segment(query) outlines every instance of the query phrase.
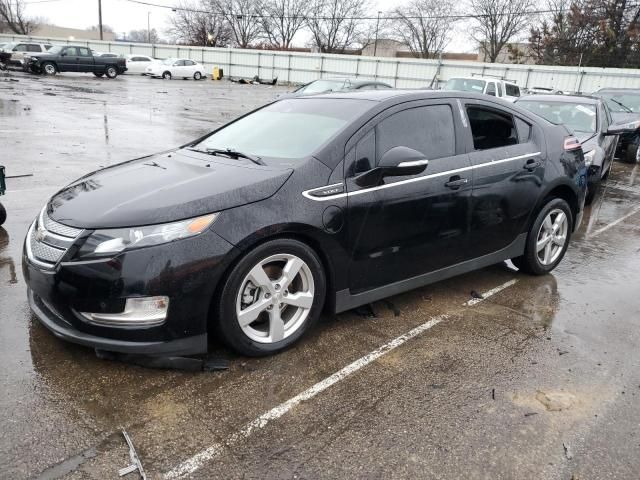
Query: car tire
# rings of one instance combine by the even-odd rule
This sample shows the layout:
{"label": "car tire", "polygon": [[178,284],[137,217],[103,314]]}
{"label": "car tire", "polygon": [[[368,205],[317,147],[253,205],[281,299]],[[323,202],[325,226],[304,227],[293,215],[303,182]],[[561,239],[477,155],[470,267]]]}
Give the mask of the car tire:
{"label": "car tire", "polygon": [[193,77],[195,81],[196,80],[200,80],[202,78],[202,74],[199,72],[195,72]]}
{"label": "car tire", "polygon": [[106,76],[110,79],[115,79],[118,75],[118,73],[116,68],[112,66],[110,66],[106,68],[105,72]]}
{"label": "car tire", "polygon": [[51,62],[46,62],[42,65],[41,69],[44,74],[49,75],[54,75],[58,72],[57,68],[55,64]]}
{"label": "car tire", "polygon": [[513,264],[520,270],[526,273],[534,275],[543,275],[549,273],[558,265],[566,253],[571,237],[573,226],[573,215],[571,209],[566,201],[560,198],[554,198],[547,202],[538,214],[528,233],[524,252],[522,256],[512,259]]}
{"label": "car tire", "polygon": [[[264,356],[286,349],[294,343],[317,322],[324,304],[326,288],[326,281],[323,266],[316,253],[308,245],[293,239],[276,239],[262,244],[242,257],[226,278],[220,291],[218,306],[214,321],[214,327],[222,341],[235,351],[248,356]],[[294,273],[288,279],[285,271],[291,268]]]}
{"label": "car tire", "polygon": [[99,78],[103,77],[104,75],[104,73],[100,72],[93,72],[94,76],[98,77]]}
{"label": "car tire", "polygon": [[164,71],[162,75],[162,78],[166,80],[171,80],[172,76],[170,72],[168,71]]}
{"label": "car tire", "polygon": [[0,202],[0,226],[3,225],[7,218],[7,213],[5,208]]}

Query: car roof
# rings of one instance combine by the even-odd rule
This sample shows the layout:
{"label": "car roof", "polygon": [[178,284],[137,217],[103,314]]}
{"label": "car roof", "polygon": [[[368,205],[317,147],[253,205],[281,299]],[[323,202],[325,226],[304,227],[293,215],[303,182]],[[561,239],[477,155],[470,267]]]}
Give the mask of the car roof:
{"label": "car roof", "polygon": [[594,105],[598,104],[601,100],[600,98],[586,95],[539,95],[525,95],[520,97],[518,101],[528,100],[543,101],[563,103],[573,103],[577,102]]}
{"label": "car roof", "polygon": [[602,88],[593,93],[595,94],[600,93],[611,92],[618,92],[625,93],[623,92],[636,93],[640,93],[640,89],[634,88]]}
{"label": "car roof", "polygon": [[519,87],[516,82],[510,80],[497,78],[493,77],[477,76],[454,76],[449,79],[449,80],[454,79],[477,80],[490,81],[500,81],[502,82],[511,84]]}
{"label": "car roof", "polygon": [[355,99],[381,103],[394,99],[404,99],[407,101],[436,98],[470,98],[482,100],[487,100],[489,96],[482,94],[478,94],[471,92],[462,92],[450,90],[432,90],[410,89],[395,89],[376,90],[361,90],[342,92],[331,92],[308,96],[301,96],[296,98],[303,99],[316,99],[320,98],[333,99]]}

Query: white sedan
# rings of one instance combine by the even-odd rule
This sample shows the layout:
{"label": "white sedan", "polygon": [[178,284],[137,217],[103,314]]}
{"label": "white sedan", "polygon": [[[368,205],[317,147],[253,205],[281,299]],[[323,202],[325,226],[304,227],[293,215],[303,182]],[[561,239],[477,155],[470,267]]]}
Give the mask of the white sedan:
{"label": "white sedan", "polygon": [[205,68],[201,64],[189,59],[183,59],[169,58],[161,62],[153,64],[147,67],[145,73],[153,77],[161,77],[164,79],[170,79],[174,77],[183,79],[192,78],[195,80],[200,80],[204,75]]}
{"label": "white sedan", "polygon": [[126,61],[127,73],[140,74],[145,75],[147,67],[148,67],[155,63],[159,63],[160,61],[151,57],[144,55],[135,54],[131,54],[126,56]]}

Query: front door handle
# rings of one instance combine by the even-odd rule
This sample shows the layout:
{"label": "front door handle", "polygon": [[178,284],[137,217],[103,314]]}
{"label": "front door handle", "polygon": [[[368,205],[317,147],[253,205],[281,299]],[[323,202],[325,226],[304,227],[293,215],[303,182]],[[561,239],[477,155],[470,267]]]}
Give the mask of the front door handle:
{"label": "front door handle", "polygon": [[532,171],[541,166],[541,162],[537,160],[531,159],[529,159],[522,168],[527,170]]}
{"label": "front door handle", "polygon": [[450,178],[448,182],[444,183],[445,187],[455,190],[459,189],[462,186],[468,183],[468,179],[467,178],[463,178],[458,175],[455,175]]}

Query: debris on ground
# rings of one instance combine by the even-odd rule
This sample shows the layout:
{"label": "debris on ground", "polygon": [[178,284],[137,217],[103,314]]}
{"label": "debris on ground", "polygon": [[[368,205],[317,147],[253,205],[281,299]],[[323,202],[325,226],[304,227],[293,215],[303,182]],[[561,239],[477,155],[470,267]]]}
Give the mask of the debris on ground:
{"label": "debris on ground", "polygon": [[121,477],[137,470],[141,479],[146,480],[146,475],[143,468],[142,464],[139,458],[131,440],[125,429],[122,430],[123,435],[128,445],[129,449],[129,454],[131,463],[129,466],[119,469],[118,474]]}
{"label": "debris on ground", "polygon": [[565,455],[567,459],[571,460],[573,457],[573,455],[570,449],[569,445],[563,442],[563,446]]}
{"label": "debris on ground", "polygon": [[472,298],[477,299],[484,299],[483,295],[482,295],[476,291],[475,290],[471,290],[470,294]]}
{"label": "debris on ground", "polygon": [[491,396],[492,394],[492,400],[495,400],[495,388],[493,388],[492,391]]}
{"label": "debris on ground", "polygon": [[529,413],[525,413],[524,416],[527,417],[533,416],[539,414],[536,412],[527,412]]}
{"label": "debris on ground", "polygon": [[535,398],[542,404],[543,404],[548,411],[561,411],[570,409],[574,404],[576,400],[575,396],[569,393],[563,392],[550,392],[538,391]]}

